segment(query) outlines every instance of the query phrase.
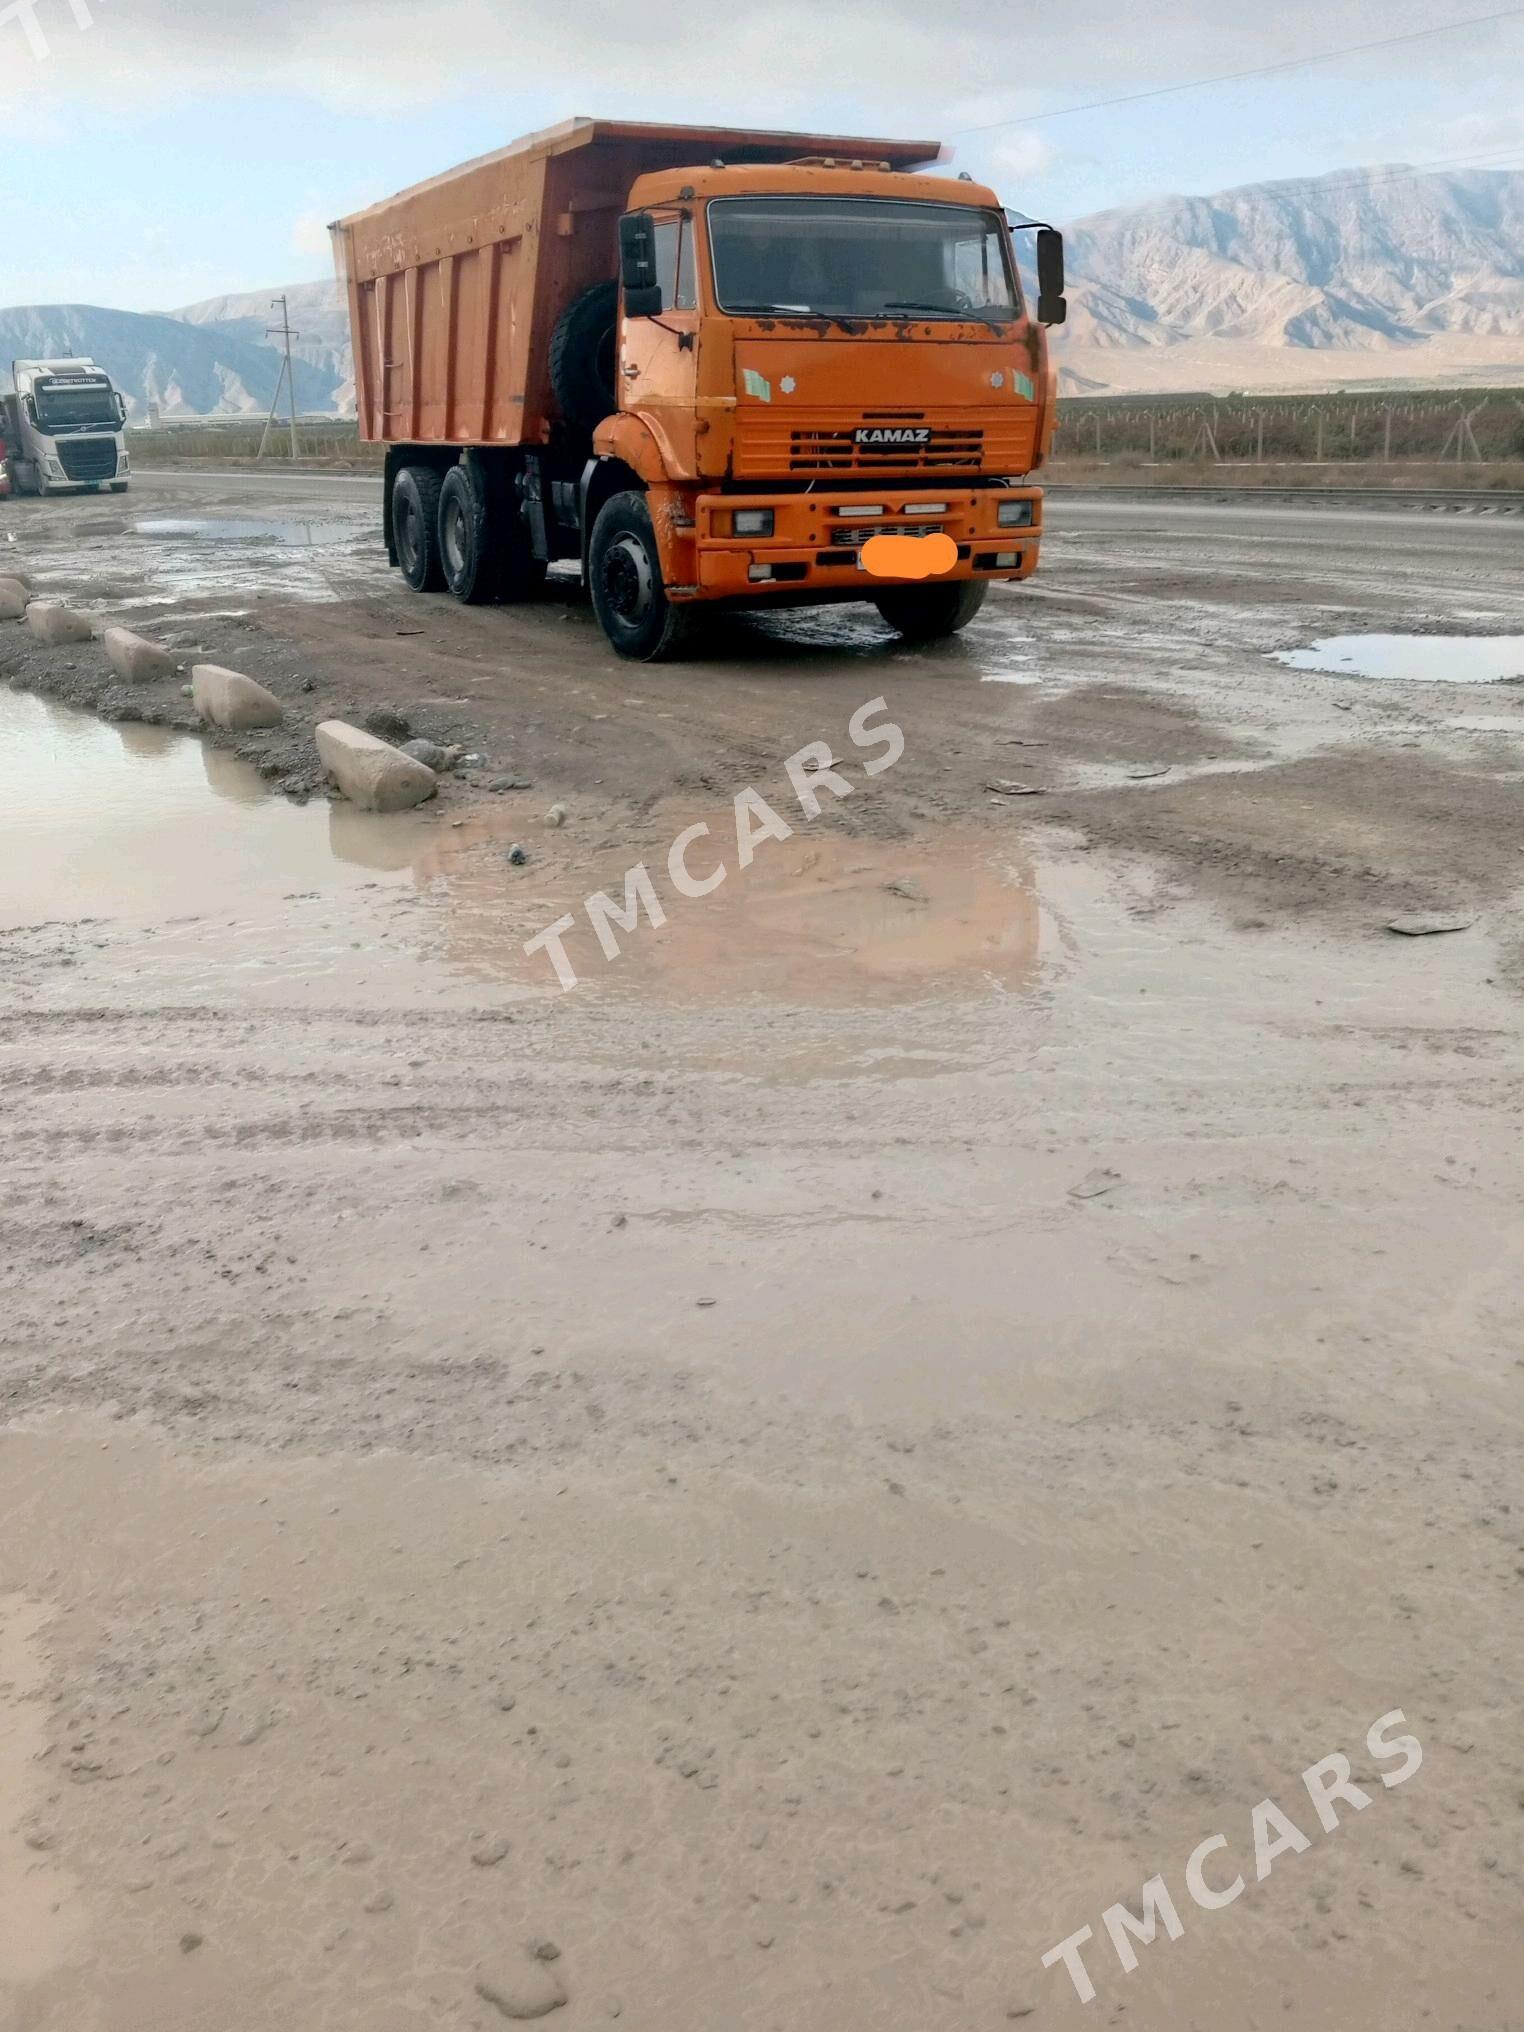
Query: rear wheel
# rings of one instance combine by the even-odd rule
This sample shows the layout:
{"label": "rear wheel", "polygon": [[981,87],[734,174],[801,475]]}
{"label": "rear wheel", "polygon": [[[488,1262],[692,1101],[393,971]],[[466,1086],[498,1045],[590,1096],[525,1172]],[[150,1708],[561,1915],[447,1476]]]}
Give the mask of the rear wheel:
{"label": "rear wheel", "polygon": [[691,631],[691,610],[673,605],[666,597],[654,529],[645,496],[630,490],[611,497],[596,517],[589,548],[589,592],[598,620],[613,648],[623,657],[645,661],[664,661],[678,654]]}
{"label": "rear wheel", "polygon": [[920,641],[945,638],[959,631],[973,619],[984,603],[988,585],[982,581],[966,581],[921,589],[887,592],[877,597],[874,603],[885,622],[907,640]]}
{"label": "rear wheel", "polygon": [[393,539],[404,580],[416,591],[437,591],[446,583],[439,553],[439,506],[442,478],[433,468],[412,465],[400,467],[393,484]]}
{"label": "rear wheel", "polygon": [[547,566],[533,555],[529,532],[506,475],[496,475],[503,484],[493,485],[493,474],[461,464],[445,474],[439,503],[439,543],[444,580],[455,597],[469,604],[495,600],[514,602],[533,597],[543,587]]}
{"label": "rear wheel", "polygon": [[488,601],[494,594],[491,550],[486,509],[466,467],[458,465],[446,472],[440,489],[438,509],[438,534],[440,561],[446,585],[454,597],[465,603],[474,604]]}

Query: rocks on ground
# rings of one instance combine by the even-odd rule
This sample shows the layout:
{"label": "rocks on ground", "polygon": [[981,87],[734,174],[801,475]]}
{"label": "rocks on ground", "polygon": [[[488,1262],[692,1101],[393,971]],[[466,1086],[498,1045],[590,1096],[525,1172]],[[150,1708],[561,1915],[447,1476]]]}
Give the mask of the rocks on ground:
{"label": "rocks on ground", "polygon": [[460,761],[463,752],[459,746],[449,746],[421,737],[415,737],[400,744],[400,752],[418,761],[438,774],[454,769]]}
{"label": "rocks on ground", "polygon": [[172,678],[178,669],[178,659],[169,651],[130,630],[111,626],[103,632],[102,643],[112,668],[121,677],[134,683]]}
{"label": "rocks on ground", "polygon": [[405,715],[390,706],[381,705],[366,712],[364,723],[365,729],[382,739],[395,744],[406,740],[411,734],[411,724]]}
{"label": "rocks on ground", "polygon": [[514,2021],[528,2021],[546,2016],[565,2005],[568,2000],[566,1989],[553,1969],[545,1960],[537,1957],[520,1967],[480,1973],[475,1982],[476,1995],[493,2006],[503,2018]]}
{"label": "rocks on ground", "polygon": [[28,627],[37,638],[51,647],[86,642],[92,639],[93,627],[89,617],[58,602],[33,601],[27,605],[25,612]]}
{"label": "rocks on ground", "polygon": [[321,722],[314,733],[322,766],[341,793],[361,809],[383,812],[403,811],[434,796],[438,781],[434,771],[372,733],[337,720]]}
{"label": "rocks on ground", "polygon": [[249,677],[217,665],[199,664],[192,669],[192,700],[198,715],[204,720],[230,731],[246,731],[277,726],[283,722],[283,710],[279,700],[264,687]]}

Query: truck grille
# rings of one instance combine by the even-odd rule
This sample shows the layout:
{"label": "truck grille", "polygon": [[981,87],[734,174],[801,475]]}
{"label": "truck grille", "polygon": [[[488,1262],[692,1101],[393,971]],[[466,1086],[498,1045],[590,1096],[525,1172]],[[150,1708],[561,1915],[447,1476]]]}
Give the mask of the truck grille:
{"label": "truck grille", "polygon": [[59,440],[58,453],[67,479],[75,482],[96,481],[114,478],[117,470],[117,452],[114,437],[87,437]]}
{"label": "truck grille", "polygon": [[[886,476],[956,476],[981,473],[1015,476],[1029,472],[1035,455],[1037,409],[1029,404],[1014,404],[1006,410],[931,410],[887,418],[877,415],[784,411],[776,404],[770,409],[746,404],[736,415],[732,471],[735,479],[779,479],[800,475],[839,476],[871,480]],[[857,444],[854,434],[861,425],[904,420],[929,430],[929,440],[920,444]]]}
{"label": "truck grille", "polygon": [[853,429],[823,431],[795,430],[791,433],[789,464],[791,470],[834,471],[873,473],[908,471],[978,470],[982,467],[984,435],[982,428],[972,426],[959,429],[932,430],[929,442],[917,445],[857,444]]}
{"label": "truck grille", "polygon": [[944,526],[941,522],[927,522],[896,520],[887,520],[849,527],[844,526],[832,527],[830,538],[831,544],[856,548],[867,542],[873,535],[886,534],[921,536],[937,532]]}

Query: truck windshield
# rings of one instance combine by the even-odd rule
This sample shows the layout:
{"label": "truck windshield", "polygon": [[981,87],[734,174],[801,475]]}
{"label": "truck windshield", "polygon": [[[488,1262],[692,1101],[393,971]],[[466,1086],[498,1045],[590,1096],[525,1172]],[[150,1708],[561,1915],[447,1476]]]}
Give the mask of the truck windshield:
{"label": "truck windshield", "polygon": [[1019,315],[1019,300],[998,215],[971,207],[937,203],[863,199],[761,197],[717,199],[708,207],[716,299],[722,311],[800,313],[855,317],[959,317],[1007,320]]}
{"label": "truck windshield", "polygon": [[108,382],[59,382],[39,381],[33,389],[39,428],[49,434],[87,429],[117,429],[118,417],[114,392]]}

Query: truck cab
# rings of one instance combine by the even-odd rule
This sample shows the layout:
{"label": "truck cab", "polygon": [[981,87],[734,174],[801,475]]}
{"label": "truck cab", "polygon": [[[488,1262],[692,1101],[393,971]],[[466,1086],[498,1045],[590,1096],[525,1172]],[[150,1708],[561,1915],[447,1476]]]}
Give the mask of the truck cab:
{"label": "truck cab", "polygon": [[37,495],[108,488],[115,493],[127,489],[130,462],[125,443],[126,404],[105,370],[87,358],[13,362],[14,394],[7,403],[13,426],[7,430],[7,462],[14,493]]}
{"label": "truck cab", "polygon": [[[988,582],[1023,579],[1037,566],[1042,493],[1029,479],[1046,457],[1055,412],[1044,328],[1025,304],[1007,220],[992,191],[967,182],[829,159],[778,166],[722,166],[646,175],[635,181],[621,226],[622,314],[618,330],[617,411],[594,430],[594,451],[643,477],[669,601],[872,598],[889,620],[911,634],[939,633],[976,609]],[[589,557],[594,598],[615,596]]]}

